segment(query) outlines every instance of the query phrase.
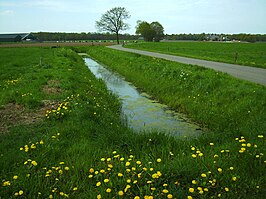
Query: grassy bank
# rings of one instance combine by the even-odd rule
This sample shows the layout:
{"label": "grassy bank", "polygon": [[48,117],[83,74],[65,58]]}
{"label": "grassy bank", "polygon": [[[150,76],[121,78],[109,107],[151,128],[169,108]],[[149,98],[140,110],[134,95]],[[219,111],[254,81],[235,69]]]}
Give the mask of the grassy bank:
{"label": "grassy bank", "polygon": [[[1,84],[0,101],[1,108],[0,161],[0,198],[172,198],[263,198],[265,193],[265,152],[265,139],[261,133],[254,134],[249,132],[244,135],[239,133],[235,136],[211,134],[204,135],[196,139],[173,139],[158,133],[144,134],[135,134],[121,124],[120,112],[120,104],[117,98],[108,92],[103,82],[98,80],[90,73],[80,57],[69,49],[31,48],[9,49],[0,49]],[[93,52],[99,52],[100,48],[95,48]]]}
{"label": "grassy bank", "polygon": [[176,63],[159,59],[147,57],[129,53],[117,51],[105,48],[96,48],[88,48],[88,53],[93,57],[124,76],[130,81],[135,83],[139,87],[149,93],[160,101],[174,109],[187,113],[193,119],[205,127],[215,132],[223,133],[230,132],[238,133],[251,132],[258,133],[265,132],[266,128],[266,115],[264,114],[266,110],[266,88],[262,86],[233,78],[229,75],[200,67]]}
{"label": "grassy bank", "polygon": [[162,42],[156,43],[152,42],[147,43],[131,44],[125,47],[137,49],[157,52],[181,56],[201,59],[222,62],[236,64],[266,68],[266,43],[230,43],[208,42]]}

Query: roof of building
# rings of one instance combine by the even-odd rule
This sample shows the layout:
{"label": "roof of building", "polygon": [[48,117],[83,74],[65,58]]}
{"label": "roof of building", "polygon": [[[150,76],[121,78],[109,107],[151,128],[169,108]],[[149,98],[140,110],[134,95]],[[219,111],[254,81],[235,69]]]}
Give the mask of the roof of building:
{"label": "roof of building", "polygon": [[9,38],[12,39],[17,37],[20,36],[22,40],[31,34],[32,33],[19,33],[15,34],[0,34],[0,38],[5,38],[5,39]]}

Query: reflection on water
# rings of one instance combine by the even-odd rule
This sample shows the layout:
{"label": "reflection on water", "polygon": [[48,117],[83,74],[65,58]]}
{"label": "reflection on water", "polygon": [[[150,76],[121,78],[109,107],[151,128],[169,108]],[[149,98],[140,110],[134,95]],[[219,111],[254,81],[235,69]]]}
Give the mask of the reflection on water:
{"label": "reflection on water", "polygon": [[130,127],[137,131],[147,131],[154,130],[161,131],[169,133],[173,135],[180,135],[184,136],[191,135],[199,135],[201,131],[196,129],[200,128],[194,124],[186,122],[184,118],[181,114],[175,113],[166,108],[168,107],[148,98],[147,99],[147,94],[140,94],[137,90],[133,85],[126,81],[120,76],[108,70],[93,60],[85,57],[85,61],[88,67],[94,75],[98,78],[102,79],[106,84],[109,90],[116,94],[122,101],[122,110],[127,119],[128,125]]}

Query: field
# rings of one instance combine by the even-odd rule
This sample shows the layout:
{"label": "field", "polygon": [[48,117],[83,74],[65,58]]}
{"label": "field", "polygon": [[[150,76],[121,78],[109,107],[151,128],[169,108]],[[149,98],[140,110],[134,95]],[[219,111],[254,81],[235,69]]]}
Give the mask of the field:
{"label": "field", "polygon": [[125,47],[137,49],[157,52],[175,55],[181,56],[201,59],[222,62],[243,65],[258,67],[262,68],[266,68],[266,43],[233,43],[211,42],[157,42],[159,43],[151,42],[151,43],[145,42],[147,43],[130,44]]}
{"label": "field", "polygon": [[[0,198],[140,198],[263,198],[266,190],[265,175],[265,127],[261,122],[265,106],[265,88],[249,83],[230,79],[222,74],[218,73],[212,85],[207,85],[210,93],[222,99],[222,103],[228,105],[230,101],[224,99],[225,87],[231,91],[226,96],[233,96],[235,100],[241,102],[240,113],[236,115],[237,120],[243,112],[249,110],[252,117],[244,114],[245,122],[250,124],[240,123],[245,126],[234,131],[218,132],[219,128],[211,127],[217,131],[207,133],[197,138],[187,138],[173,139],[158,132],[136,134],[123,125],[120,116],[120,102],[117,97],[108,92],[103,82],[95,78],[89,71],[81,58],[72,50],[68,48],[52,48],[0,48],[0,107],[0,120],[1,124],[0,145]],[[160,77],[151,75],[151,78],[162,79],[171,83],[169,73],[179,73],[168,62],[127,53],[119,53],[100,47],[71,47],[76,51],[87,52],[94,57],[114,69],[118,59],[122,66],[129,66],[135,76],[134,81],[138,86],[144,78],[136,73],[133,68],[140,69],[145,74],[147,70],[152,71],[164,69]],[[195,69],[191,66],[180,65],[182,72],[182,80],[190,78],[187,74],[195,78],[201,77],[201,73],[206,73],[211,77],[214,73],[206,69]],[[194,82],[195,86],[189,90],[196,93],[190,97],[196,99],[192,106],[200,105],[204,80],[203,81]],[[229,117],[222,120],[233,125],[238,124]],[[181,90],[186,90],[190,85],[180,84]],[[168,90],[175,96],[175,89],[169,86]],[[160,93],[165,92],[165,87],[162,83]],[[185,111],[185,104],[177,106]],[[149,90],[147,85],[152,83],[148,83],[141,88]],[[243,90],[250,94],[245,98]],[[149,92],[156,96],[160,97],[159,93]],[[214,92],[214,88],[219,88],[219,93]],[[121,71],[127,71],[126,67],[121,67]],[[239,90],[234,96],[235,88]],[[228,88],[227,83],[233,85]],[[218,87],[225,83],[224,87]],[[210,107],[206,104],[205,109]],[[138,84],[136,77],[140,80]]]}

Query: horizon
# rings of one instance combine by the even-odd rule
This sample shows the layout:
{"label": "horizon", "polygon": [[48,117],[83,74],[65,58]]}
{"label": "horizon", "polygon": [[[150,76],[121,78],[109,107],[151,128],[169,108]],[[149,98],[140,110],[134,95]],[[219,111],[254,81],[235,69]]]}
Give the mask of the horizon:
{"label": "horizon", "polygon": [[0,34],[28,32],[81,33],[99,33],[95,27],[95,21],[99,20],[106,11],[118,6],[125,7],[132,17],[125,21],[132,27],[128,30],[119,33],[126,34],[135,35],[136,20],[140,20],[150,22],[157,21],[163,25],[166,34],[199,34],[203,33],[208,34],[266,34],[266,26],[264,20],[266,17],[265,9],[266,5],[266,0],[256,0],[252,2],[248,0],[224,0],[220,1],[206,0],[167,0],[163,1],[155,0],[154,1],[128,0],[121,1],[117,0],[98,0],[91,2],[84,0],[75,1],[71,0],[0,0]]}

